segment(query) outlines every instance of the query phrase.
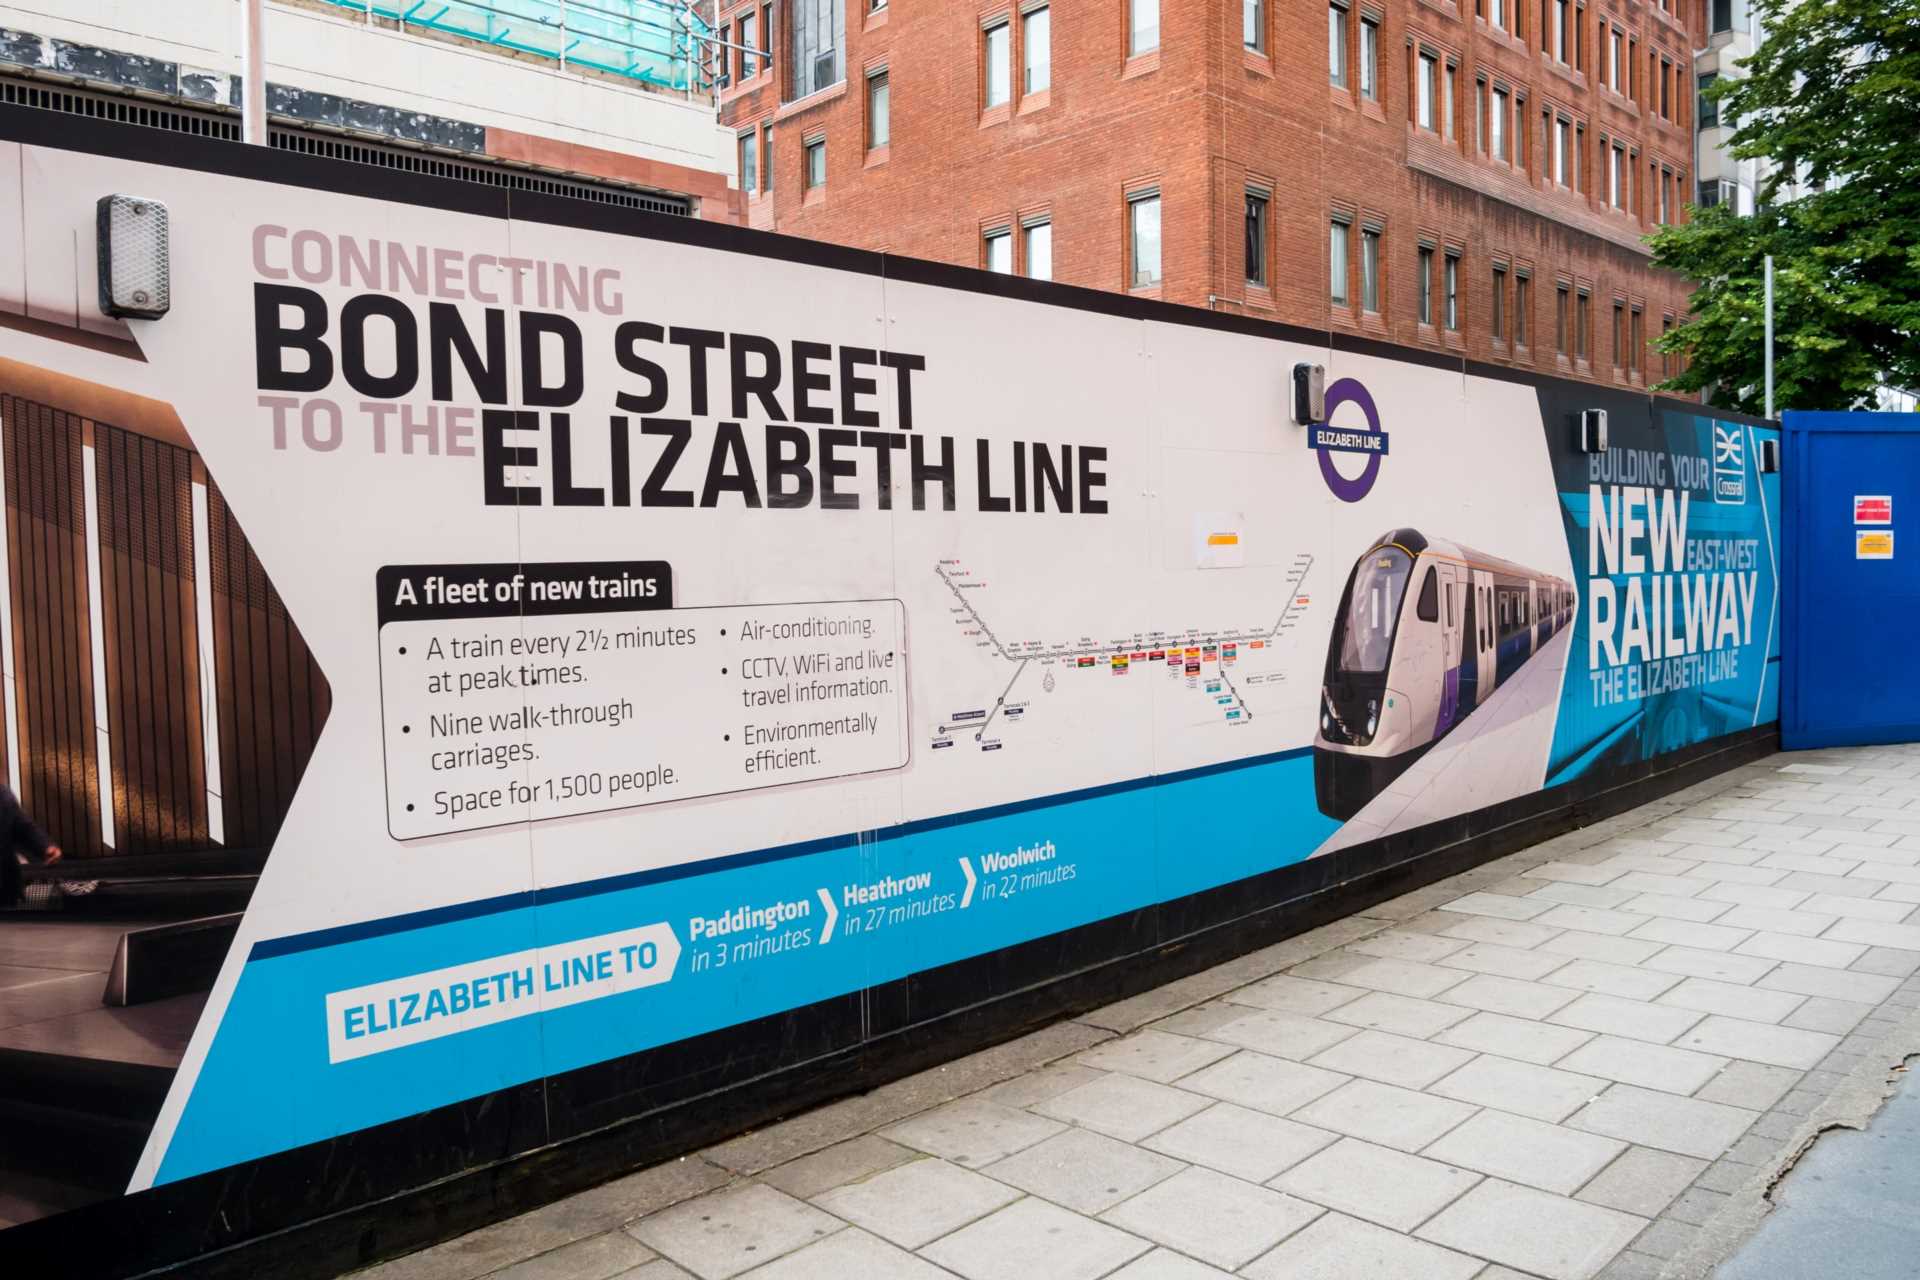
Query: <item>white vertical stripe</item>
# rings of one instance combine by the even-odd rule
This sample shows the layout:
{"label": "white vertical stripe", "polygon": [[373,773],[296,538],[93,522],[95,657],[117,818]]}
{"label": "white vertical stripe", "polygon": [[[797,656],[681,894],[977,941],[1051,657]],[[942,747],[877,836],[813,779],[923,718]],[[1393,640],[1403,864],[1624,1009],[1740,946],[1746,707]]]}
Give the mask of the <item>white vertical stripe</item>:
{"label": "white vertical stripe", "polygon": [[[0,681],[4,688],[4,697],[0,704],[0,715],[5,721],[5,742],[9,787],[17,797],[21,789],[21,765],[19,741],[19,707],[16,680],[10,573],[11,567],[8,533],[4,517],[5,489],[4,465],[0,463]],[[4,459],[4,435],[0,433],[0,460]]]}
{"label": "white vertical stripe", "polygon": [[111,750],[104,636],[104,612],[101,587],[102,565],[99,526],[95,446],[88,444],[83,447],[83,481],[93,695],[102,842],[109,850],[115,846]]}
{"label": "white vertical stripe", "polygon": [[[1773,577],[1773,602],[1769,611],[1767,637],[1760,661],[1761,675],[1751,724],[1757,727],[1763,700],[1773,637],[1778,617],[1781,588],[1779,565],[1775,557],[1770,513],[1764,489],[1764,473],[1760,470],[1759,443],[1752,427],[1747,425],[1746,430],[1748,454],[1753,464],[1753,478],[1763,515],[1767,545]],[[1784,689],[1777,691],[1776,716],[1784,707]],[[1784,664],[1777,670],[1780,676],[1784,677]]]}
{"label": "white vertical stripe", "polygon": [[221,791],[221,757],[212,612],[213,589],[210,550],[210,524],[207,485],[196,479],[192,484],[192,525],[200,706],[209,837],[213,843],[224,844],[224,815]]}

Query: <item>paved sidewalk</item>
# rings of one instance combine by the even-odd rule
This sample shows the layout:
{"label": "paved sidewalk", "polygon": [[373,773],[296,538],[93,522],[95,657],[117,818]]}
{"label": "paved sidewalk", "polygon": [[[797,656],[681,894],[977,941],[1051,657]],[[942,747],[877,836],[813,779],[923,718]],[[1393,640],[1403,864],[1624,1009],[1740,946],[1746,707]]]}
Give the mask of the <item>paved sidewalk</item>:
{"label": "paved sidewalk", "polygon": [[1920,1044],[1920,748],[1891,747],[1779,755],[1192,977],[363,1273],[365,1280],[710,1280],[872,1276],[916,1280],[1201,1280],[1206,1277],[1482,1280],[1704,1276],[1766,1213],[1765,1189],[1826,1125],[1863,1123],[1884,1094],[1886,1069]]}

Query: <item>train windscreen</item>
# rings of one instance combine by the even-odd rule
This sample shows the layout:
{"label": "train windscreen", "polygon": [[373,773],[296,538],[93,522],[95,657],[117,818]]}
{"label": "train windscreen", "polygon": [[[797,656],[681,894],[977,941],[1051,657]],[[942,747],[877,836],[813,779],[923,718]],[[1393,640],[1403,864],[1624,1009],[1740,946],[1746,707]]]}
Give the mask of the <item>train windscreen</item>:
{"label": "train windscreen", "polygon": [[1412,558],[1400,548],[1387,546],[1368,553],[1357,569],[1342,627],[1339,664],[1344,671],[1358,673],[1381,673],[1388,665],[1397,618],[1412,567]]}

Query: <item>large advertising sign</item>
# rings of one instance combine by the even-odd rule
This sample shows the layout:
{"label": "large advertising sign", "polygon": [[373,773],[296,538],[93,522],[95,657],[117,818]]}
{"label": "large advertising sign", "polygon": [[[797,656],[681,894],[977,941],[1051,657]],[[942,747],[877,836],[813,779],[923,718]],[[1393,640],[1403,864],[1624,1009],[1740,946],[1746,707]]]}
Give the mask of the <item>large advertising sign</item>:
{"label": "large advertising sign", "polygon": [[[176,412],[202,507],[217,498],[324,681],[328,703],[295,747],[269,854],[126,1186],[137,1192],[790,1012],[1326,858],[1359,858],[1378,841],[1774,720],[1775,479],[1756,470],[1756,429],[1624,394],[1415,358],[1197,313],[653,220],[622,229],[560,200],[475,212],[373,197],[311,165],[297,183],[4,142],[0,210],[33,244],[73,246],[23,283],[28,313],[64,289],[75,324],[123,345],[118,362],[46,321],[0,328],[0,391],[112,383]],[[108,321],[93,309],[95,201],[116,192],[169,210],[172,310],[160,320]],[[205,706],[188,704],[217,822],[238,827],[236,706],[280,686],[237,679],[238,645],[188,642]],[[89,722],[94,802],[60,818],[118,860],[140,854],[124,829],[133,742],[110,713]],[[19,407],[5,430],[9,519],[29,501],[28,432],[61,429]],[[1326,422],[1290,421],[1289,374],[1298,361],[1330,363]],[[1046,983],[1075,961],[1028,949],[970,1000]],[[1579,453],[1568,416],[1598,398],[1614,406],[1615,449]],[[135,677],[105,662],[93,698],[110,709]],[[957,994],[899,1015],[931,1019],[965,1003]],[[53,782],[23,787],[27,808],[51,808]],[[68,639],[85,661],[88,611]]]}

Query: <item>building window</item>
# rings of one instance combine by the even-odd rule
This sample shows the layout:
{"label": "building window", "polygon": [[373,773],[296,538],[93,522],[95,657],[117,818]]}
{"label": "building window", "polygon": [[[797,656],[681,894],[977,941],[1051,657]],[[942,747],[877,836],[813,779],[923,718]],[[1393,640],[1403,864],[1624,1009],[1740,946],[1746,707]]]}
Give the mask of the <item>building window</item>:
{"label": "building window", "polygon": [[1265,18],[1265,7],[1264,0],[1242,0],[1243,16],[1243,43],[1245,48],[1256,53],[1264,53],[1266,49]]}
{"label": "building window", "polygon": [[1623,173],[1625,154],[1623,148],[1616,143],[1608,148],[1608,204],[1617,209],[1624,208],[1625,194],[1624,190]]}
{"label": "building window", "polygon": [[1343,88],[1348,87],[1348,36],[1347,32],[1348,10],[1344,3],[1331,3],[1328,10],[1329,16],[1328,44],[1330,84]]}
{"label": "building window", "polygon": [[802,98],[841,82],[845,76],[843,41],[845,23],[843,0],[798,0],[789,17],[792,46],[792,90],[795,98]]}
{"label": "building window", "polygon": [[1568,286],[1563,283],[1556,286],[1555,335],[1555,350],[1557,355],[1564,357],[1569,354],[1570,304],[1570,292]]}
{"label": "building window", "polygon": [[1611,28],[1609,33],[1608,56],[1608,65],[1606,83],[1614,92],[1619,93],[1621,89],[1621,71],[1623,36],[1618,28]]}
{"label": "building window", "polygon": [[1553,0],[1553,16],[1552,29],[1553,53],[1556,59],[1564,65],[1569,61],[1569,0]]}
{"label": "building window", "polygon": [[1420,325],[1431,325],[1433,321],[1433,276],[1435,252],[1432,247],[1421,245],[1417,252],[1417,318]]}
{"label": "building window", "polygon": [[1504,341],[1506,337],[1505,323],[1507,275],[1507,267],[1496,263],[1492,268],[1490,312],[1491,336],[1495,341]]}
{"label": "building window", "polygon": [[1701,129],[1719,127],[1719,101],[1708,96],[1708,91],[1717,79],[1716,73],[1705,73],[1698,76],[1697,83],[1698,122]]}
{"label": "building window", "polygon": [[1460,327],[1459,278],[1460,257],[1458,253],[1449,251],[1444,256],[1443,297],[1445,328],[1451,332],[1458,332]]}
{"label": "building window", "polygon": [[1496,87],[1492,95],[1492,112],[1490,123],[1492,156],[1495,160],[1506,161],[1510,159],[1508,152],[1508,123],[1510,108],[1510,95],[1506,90]]}
{"label": "building window", "polygon": [[1531,298],[1531,279],[1524,271],[1516,274],[1515,283],[1513,318],[1513,341],[1516,349],[1523,349],[1528,345]]}
{"label": "building window", "polygon": [[1456,128],[1455,115],[1457,67],[1450,63],[1446,66],[1443,78],[1443,96],[1441,108],[1443,135],[1450,140],[1454,137]]}
{"label": "building window", "polygon": [[1711,0],[1711,10],[1710,31],[1715,34],[1733,31],[1733,0]]}
{"label": "building window", "polygon": [[1558,184],[1564,187],[1572,187],[1571,122],[1563,118],[1555,121],[1554,146],[1554,163],[1555,179]]}
{"label": "building window", "polygon": [[761,69],[764,60],[749,51],[758,47],[758,14],[750,10],[739,19],[737,30],[737,42],[743,47],[741,53],[741,78],[746,79],[758,74]]}
{"label": "building window", "polygon": [[1476,150],[1485,153],[1489,146],[1488,115],[1488,87],[1484,79],[1478,79],[1475,84],[1474,119],[1474,143]]}
{"label": "building window", "polygon": [[804,185],[809,190],[824,188],[827,178],[826,155],[826,142],[824,138],[817,138],[803,143],[803,163]]}
{"label": "building window", "polygon": [[1612,356],[1613,368],[1616,374],[1622,372],[1626,363],[1626,326],[1625,319],[1626,309],[1623,302],[1616,300],[1612,308]]}
{"label": "building window", "polygon": [[[1661,373],[1663,381],[1672,376],[1672,367],[1673,359],[1671,353],[1667,351],[1663,345],[1660,355]],[[1674,318],[1671,314],[1663,315],[1661,329],[1663,341],[1673,330],[1675,323]]]}
{"label": "building window", "polygon": [[1438,61],[1434,55],[1422,52],[1418,59],[1416,102],[1416,122],[1421,127],[1431,130],[1436,127],[1435,97],[1437,90]]}
{"label": "building window", "polygon": [[773,129],[770,122],[762,127],[761,136],[761,174],[763,191],[770,192],[774,189]]}
{"label": "building window", "polygon": [[1010,93],[1010,23],[1004,18],[985,29],[983,45],[984,67],[984,107],[989,109],[1008,103]]}
{"label": "building window", "polygon": [[1050,88],[1050,8],[1044,5],[1027,10],[1022,17],[1024,81],[1024,92],[1030,94],[1044,91]]}
{"label": "building window", "polygon": [[869,73],[867,81],[868,150],[876,150],[888,147],[890,143],[890,84],[887,70],[883,68]]}
{"label": "building window", "polygon": [[1638,380],[1643,376],[1643,354],[1645,343],[1643,310],[1636,305],[1630,312],[1630,328],[1629,332],[1630,352],[1629,368],[1632,377]]}
{"label": "building window", "polygon": [[1130,259],[1130,285],[1137,288],[1157,285],[1161,279],[1161,202],[1157,190],[1130,196],[1128,200]]}
{"label": "building window", "polygon": [[986,270],[997,274],[1010,275],[1013,271],[1013,239],[1010,227],[998,227],[985,232],[983,236],[983,264]]}
{"label": "building window", "polygon": [[772,3],[762,5],[760,12],[760,29],[764,37],[763,53],[760,60],[761,71],[771,71],[774,65],[773,47],[776,33]]}
{"label": "building window", "polygon": [[1360,92],[1364,98],[1374,101],[1379,100],[1379,60],[1380,26],[1378,19],[1364,15],[1361,20],[1360,77]]}
{"label": "building window", "polygon": [[1576,301],[1575,357],[1584,363],[1590,359],[1591,323],[1591,297],[1589,291],[1583,288],[1577,292]]}
{"label": "building window", "polygon": [[1268,283],[1267,257],[1268,253],[1268,223],[1269,195],[1263,191],[1247,191],[1245,198],[1245,225],[1244,230],[1245,278],[1248,284],[1265,288]]}
{"label": "building window", "polygon": [[1380,284],[1380,263],[1382,231],[1375,227],[1363,227],[1361,237],[1362,311],[1376,314],[1381,311]]}
{"label": "building window", "polygon": [[1339,306],[1350,306],[1350,296],[1348,282],[1350,224],[1342,218],[1334,218],[1330,224],[1330,257],[1329,297],[1332,303]]}
{"label": "building window", "polygon": [[1489,21],[1491,25],[1503,29],[1507,28],[1506,0],[1489,0]]}
{"label": "building window", "polygon": [[1025,274],[1030,278],[1038,280],[1051,280],[1053,276],[1051,222],[1045,219],[1026,222],[1022,228]]}
{"label": "building window", "polygon": [[1160,41],[1159,0],[1130,0],[1129,56],[1141,54],[1158,48]]}
{"label": "building window", "polygon": [[742,192],[751,193],[758,188],[758,130],[751,130],[738,136],[739,166],[739,187]]}

